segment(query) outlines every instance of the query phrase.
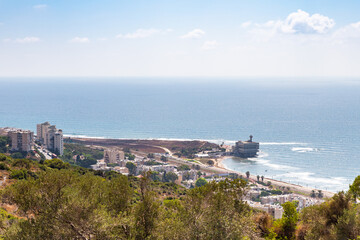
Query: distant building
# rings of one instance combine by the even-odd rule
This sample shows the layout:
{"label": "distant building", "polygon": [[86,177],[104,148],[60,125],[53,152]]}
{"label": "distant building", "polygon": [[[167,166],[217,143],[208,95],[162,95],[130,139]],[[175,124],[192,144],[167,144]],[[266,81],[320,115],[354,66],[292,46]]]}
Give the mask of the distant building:
{"label": "distant building", "polygon": [[104,152],[104,159],[105,163],[118,163],[122,160],[126,159],[125,158],[124,152],[119,150],[113,149],[106,149]]}
{"label": "distant building", "polygon": [[154,166],[141,165],[138,167],[138,171],[141,172],[155,171],[160,172],[174,172],[176,167],[175,165],[163,164],[165,165],[152,165]]}
{"label": "distant building", "polygon": [[42,144],[46,143],[45,142],[47,132],[49,127],[50,127],[50,123],[48,122],[43,122],[45,123],[37,124],[37,140]]}
{"label": "distant building", "polygon": [[59,155],[63,155],[63,133],[61,129],[57,129],[55,125],[50,125],[50,123],[48,122],[43,122],[45,123],[37,124],[37,139],[45,148],[58,154]]}
{"label": "distant building", "polygon": [[195,157],[200,158],[208,158],[209,156],[209,154],[207,153],[199,153],[195,154]]}
{"label": "distant building", "polygon": [[18,130],[12,130],[8,132],[8,136],[10,137],[11,141],[11,150],[14,151],[22,151],[27,152],[32,150],[34,142],[34,134],[32,131],[26,130],[16,129]]}
{"label": "distant building", "polygon": [[253,142],[252,140],[253,136],[251,135],[250,134],[250,139],[247,141],[237,141],[233,151],[234,155],[239,157],[246,158],[254,157],[256,156],[258,151],[259,151],[259,143],[257,142]]}

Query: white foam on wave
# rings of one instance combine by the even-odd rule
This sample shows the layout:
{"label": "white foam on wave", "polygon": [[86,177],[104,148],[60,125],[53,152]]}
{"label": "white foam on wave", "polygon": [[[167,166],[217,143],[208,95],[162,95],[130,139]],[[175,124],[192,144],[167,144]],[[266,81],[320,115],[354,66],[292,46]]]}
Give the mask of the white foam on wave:
{"label": "white foam on wave", "polygon": [[84,135],[68,134],[64,134],[65,137],[80,138],[99,139],[108,139],[127,140],[155,140],[174,141],[203,141],[214,142],[216,141],[222,143],[222,140],[208,140],[200,139],[174,138],[129,138],[123,137],[125,138],[108,137],[92,136]]}
{"label": "white foam on wave", "polygon": [[266,166],[272,169],[276,170],[280,170],[287,171],[296,170],[297,168],[292,166],[276,164],[270,162],[272,161],[265,159],[266,158],[270,155],[269,154],[264,152],[260,151],[257,157],[255,158],[249,158],[248,160],[256,162],[260,165]]}
{"label": "white foam on wave", "polygon": [[97,137],[92,136],[82,135],[78,135],[64,134],[64,137],[78,138],[82,138],[95,139],[109,139],[105,137],[101,137],[95,136]]}
{"label": "white foam on wave", "polygon": [[[130,140],[154,140],[175,141],[206,141],[212,143],[218,144],[219,145],[223,144],[228,145],[234,145],[238,141],[233,140],[217,139],[210,139],[190,138],[139,138],[125,138],[127,137],[119,138],[113,137],[93,136],[84,135],[78,134],[80,135],[74,134],[64,134],[65,137],[81,138],[98,139],[109,139]],[[260,142],[260,145],[307,145],[307,143],[293,142]]]}
{"label": "white foam on wave", "polygon": [[295,179],[295,181],[299,180],[300,182],[304,182],[309,184],[312,185],[320,185],[320,184],[332,186],[334,185],[339,186],[344,186],[348,183],[348,179],[341,177],[328,177],[330,178],[322,177],[316,177],[316,174],[312,172],[287,172],[287,173],[276,175],[277,178],[282,177],[293,179]]}
{"label": "white foam on wave", "polygon": [[260,142],[261,145],[307,145],[307,143],[293,142]]}
{"label": "white foam on wave", "polygon": [[310,152],[316,152],[320,150],[318,148],[304,147],[294,147],[290,149],[292,150],[292,151],[301,153]]}

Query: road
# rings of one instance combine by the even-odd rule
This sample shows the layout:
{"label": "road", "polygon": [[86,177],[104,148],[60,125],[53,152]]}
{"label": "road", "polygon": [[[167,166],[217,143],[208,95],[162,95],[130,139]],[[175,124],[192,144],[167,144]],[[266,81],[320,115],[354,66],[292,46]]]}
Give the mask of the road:
{"label": "road", "polygon": [[52,159],[52,155],[51,157],[52,153],[49,151],[44,149],[40,146],[36,144],[35,145],[35,146],[39,151],[41,153],[45,156],[46,160],[48,160]]}

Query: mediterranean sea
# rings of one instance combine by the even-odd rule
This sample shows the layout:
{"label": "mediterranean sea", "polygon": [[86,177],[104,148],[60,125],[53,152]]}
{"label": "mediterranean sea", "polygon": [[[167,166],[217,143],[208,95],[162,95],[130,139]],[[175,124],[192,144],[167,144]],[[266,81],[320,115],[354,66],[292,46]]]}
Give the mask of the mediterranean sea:
{"label": "mediterranean sea", "polygon": [[37,123],[48,121],[60,128],[67,135],[110,138],[165,139],[201,139],[232,144],[238,140],[247,140],[251,133],[254,137],[254,141],[259,141],[261,151],[257,158],[245,160],[230,158],[223,162],[227,168],[289,182],[325,190],[335,191],[346,190],[355,177],[360,174],[360,81],[348,79],[216,79],[168,79],[164,78],[158,79],[114,79],[56,78],[26,79],[2,78],[0,82],[0,127],[16,127],[35,131]]}

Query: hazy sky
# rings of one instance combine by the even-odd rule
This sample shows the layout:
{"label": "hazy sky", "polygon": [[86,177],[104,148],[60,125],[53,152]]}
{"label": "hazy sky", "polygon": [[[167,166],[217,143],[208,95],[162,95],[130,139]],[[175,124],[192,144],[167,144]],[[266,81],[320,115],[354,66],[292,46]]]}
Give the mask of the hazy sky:
{"label": "hazy sky", "polygon": [[190,0],[130,0],[126,1],[114,0],[0,0],[0,76],[156,76],[214,76],[238,77],[257,76],[275,77],[280,76],[329,76],[360,77],[360,0],[329,1],[319,0]]}

